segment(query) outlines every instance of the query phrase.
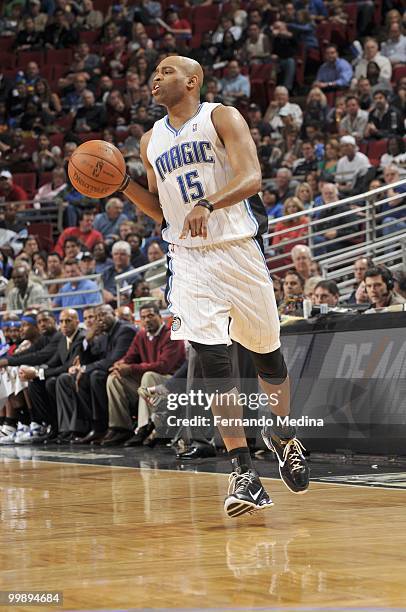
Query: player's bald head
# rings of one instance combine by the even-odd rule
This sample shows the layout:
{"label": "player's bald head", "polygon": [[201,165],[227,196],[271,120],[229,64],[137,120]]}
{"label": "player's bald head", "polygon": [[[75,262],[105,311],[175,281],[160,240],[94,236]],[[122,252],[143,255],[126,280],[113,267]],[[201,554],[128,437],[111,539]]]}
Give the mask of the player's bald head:
{"label": "player's bald head", "polygon": [[197,77],[199,89],[203,86],[204,74],[202,68],[198,62],[190,58],[183,56],[171,56],[164,59],[160,64],[161,67],[167,65],[173,66],[181,71],[188,77]]}
{"label": "player's bald head", "polygon": [[203,70],[200,64],[196,61],[191,58],[186,57],[182,56],[175,57],[179,62],[180,67],[188,77],[197,76],[198,80],[199,87],[202,87],[204,78]]}

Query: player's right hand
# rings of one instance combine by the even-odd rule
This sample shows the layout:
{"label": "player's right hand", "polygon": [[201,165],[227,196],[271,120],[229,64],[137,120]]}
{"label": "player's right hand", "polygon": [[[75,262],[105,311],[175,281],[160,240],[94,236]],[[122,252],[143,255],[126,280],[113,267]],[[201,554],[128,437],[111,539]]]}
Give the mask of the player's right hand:
{"label": "player's right hand", "polygon": [[207,238],[207,233],[208,219],[210,215],[210,211],[206,208],[202,206],[195,206],[191,211],[186,217],[184,223],[179,239],[186,239],[190,233],[192,237],[198,237]]}

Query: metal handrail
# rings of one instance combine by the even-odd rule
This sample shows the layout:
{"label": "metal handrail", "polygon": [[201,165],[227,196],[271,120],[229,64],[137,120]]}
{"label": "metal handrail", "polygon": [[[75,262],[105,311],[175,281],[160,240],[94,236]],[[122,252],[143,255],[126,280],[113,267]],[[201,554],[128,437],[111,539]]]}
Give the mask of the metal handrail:
{"label": "metal handrail", "polygon": [[[117,295],[117,305],[120,306],[120,298],[121,294],[128,292],[128,285],[122,288],[121,283],[126,281],[130,282],[141,275],[146,271],[158,267],[164,263],[166,264],[166,256],[158,260],[145,264],[134,269],[118,275],[115,278],[116,289]],[[149,280],[154,280],[161,277],[163,274],[158,274],[150,278]]]}
{"label": "metal handrail", "polygon": [[[289,255],[289,251],[286,247],[293,246],[302,243],[308,244],[313,254],[313,258],[321,263],[333,254],[317,254],[317,249],[326,246],[333,247],[344,241],[354,240],[355,238],[364,237],[362,244],[353,245],[364,250],[379,240],[378,233],[397,224],[399,219],[378,223],[387,217],[391,217],[391,210],[379,211],[381,205],[406,197],[402,194],[387,195],[387,190],[406,185],[406,180],[403,179],[394,183],[385,185],[373,190],[344,198],[335,202],[325,204],[268,221],[268,232],[263,236],[265,245],[265,255],[267,262],[272,261],[272,273],[282,273],[292,266],[284,262]],[[326,229],[321,230],[318,226],[328,221],[331,225],[331,229],[341,230],[345,229],[354,231],[327,241],[320,245],[314,244],[314,239],[326,233]],[[281,221],[293,221],[299,219],[306,215],[309,219],[308,223],[302,223],[273,231],[273,227]],[[272,239],[299,230],[307,230],[301,237],[291,237],[272,246]],[[392,210],[395,212],[404,211],[406,217],[406,204],[401,204]],[[330,210],[331,214],[327,217],[319,219],[320,212]],[[349,205],[348,210],[337,212],[333,210],[344,205]],[[348,251],[348,247],[334,250],[334,254],[344,253]],[[391,232],[391,236],[402,236],[404,231]],[[349,216],[355,216],[350,222],[344,219]],[[380,194],[385,194],[382,199],[376,198]],[[335,228],[334,222],[342,220]],[[278,251],[283,247],[283,252]]]}

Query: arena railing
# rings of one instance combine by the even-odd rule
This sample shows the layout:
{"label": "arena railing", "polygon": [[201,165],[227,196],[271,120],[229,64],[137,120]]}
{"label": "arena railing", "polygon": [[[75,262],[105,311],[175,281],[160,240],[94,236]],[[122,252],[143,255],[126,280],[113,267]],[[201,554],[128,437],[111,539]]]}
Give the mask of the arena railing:
{"label": "arena railing", "polygon": [[[28,227],[32,223],[48,223],[52,224],[55,233],[63,230],[62,222],[64,207],[62,202],[56,203],[53,201],[45,201],[41,202],[41,208],[33,208],[34,200],[26,200],[28,201],[14,202],[12,203],[23,206],[25,207],[17,211],[17,220],[23,223],[27,223]],[[2,202],[0,205],[0,214],[7,208],[8,202]]]}
{"label": "arena railing", "polygon": [[394,272],[398,270],[406,269],[406,232],[404,236],[394,236],[379,240],[366,248],[363,246],[351,249],[346,252],[331,257],[320,262],[323,278],[336,281],[338,287],[341,295],[345,298],[354,289],[354,277],[353,264],[358,257],[365,256],[373,257],[374,264],[379,265],[383,264]]}
{"label": "arena railing", "polygon": [[[115,278],[117,297],[117,306],[121,305],[122,296],[128,293],[133,282],[144,273],[149,270],[153,270],[156,268],[160,268],[164,263],[166,266],[166,256],[156,261],[144,265],[116,276]],[[148,278],[148,282],[157,281],[161,284],[165,284],[166,280],[166,272],[164,273],[160,272]]]}
{"label": "arena railing", "polygon": [[[62,286],[69,282],[79,282],[85,280],[92,280],[97,284],[97,288],[80,291],[63,292],[63,297],[93,294],[99,293],[100,297],[100,301],[89,303],[86,302],[69,306],[58,307],[52,306],[53,300],[60,295],[59,293],[51,294],[48,292],[38,299],[38,303],[41,303],[44,308],[51,309],[56,312],[63,310],[70,307],[76,310],[91,306],[95,307],[104,304],[103,293],[104,286],[101,273],[71,278],[46,279],[42,281],[42,285],[46,287],[57,284]],[[10,313],[21,314],[23,310],[13,310],[5,309],[0,315],[1,317],[6,312]],[[7,300],[7,295],[3,300],[3,304],[6,304]]]}
{"label": "arena railing", "polygon": [[[275,219],[270,219],[268,225],[268,233],[264,236],[265,252],[265,257],[271,272],[277,275],[282,275],[292,267],[292,263],[286,263],[286,259],[290,257],[290,251],[296,244],[307,244],[311,249],[313,258],[322,265],[323,261],[337,254],[346,253],[352,248],[358,248],[366,253],[368,247],[386,238],[400,237],[405,234],[405,230],[390,231],[401,219],[384,222],[384,218],[392,216],[392,210],[380,211],[379,207],[389,202],[402,198],[406,199],[406,195],[400,194],[389,196],[385,194],[390,188],[406,185],[406,179],[390,184],[367,192],[344,198],[335,202],[311,208],[307,210]],[[318,237],[326,233],[327,229],[320,229],[320,225],[327,222],[331,223],[330,229],[346,230],[346,234],[326,241],[320,244],[316,244]],[[298,219],[304,216],[309,219],[308,223],[291,226],[276,232],[273,229],[278,222]],[[278,245],[272,246],[272,239],[276,236],[282,237],[288,233],[300,229],[304,230],[302,237],[286,238]],[[331,215],[321,221],[317,218],[321,211],[331,210]],[[402,204],[393,209],[398,213],[402,211],[406,220],[406,204]],[[341,248],[340,243],[344,241],[353,242],[353,246]],[[348,205],[348,210],[341,212],[334,212],[344,205]],[[330,248],[328,254],[316,252],[326,247]]]}

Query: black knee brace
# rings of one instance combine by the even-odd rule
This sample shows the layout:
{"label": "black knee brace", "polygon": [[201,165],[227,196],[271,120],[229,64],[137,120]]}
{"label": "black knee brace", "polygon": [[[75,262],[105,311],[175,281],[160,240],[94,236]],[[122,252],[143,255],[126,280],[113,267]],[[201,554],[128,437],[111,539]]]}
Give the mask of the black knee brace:
{"label": "black knee brace", "polygon": [[286,380],[288,373],[284,358],[280,348],[272,352],[263,354],[257,353],[251,351],[251,355],[259,376],[268,383],[275,385],[281,385]]}
{"label": "black knee brace", "polygon": [[215,392],[224,393],[230,391],[235,385],[235,381],[232,380],[232,366],[230,356],[226,344],[210,345],[205,345],[191,341],[190,344],[196,351],[198,355],[202,370],[205,386],[208,392]]}

